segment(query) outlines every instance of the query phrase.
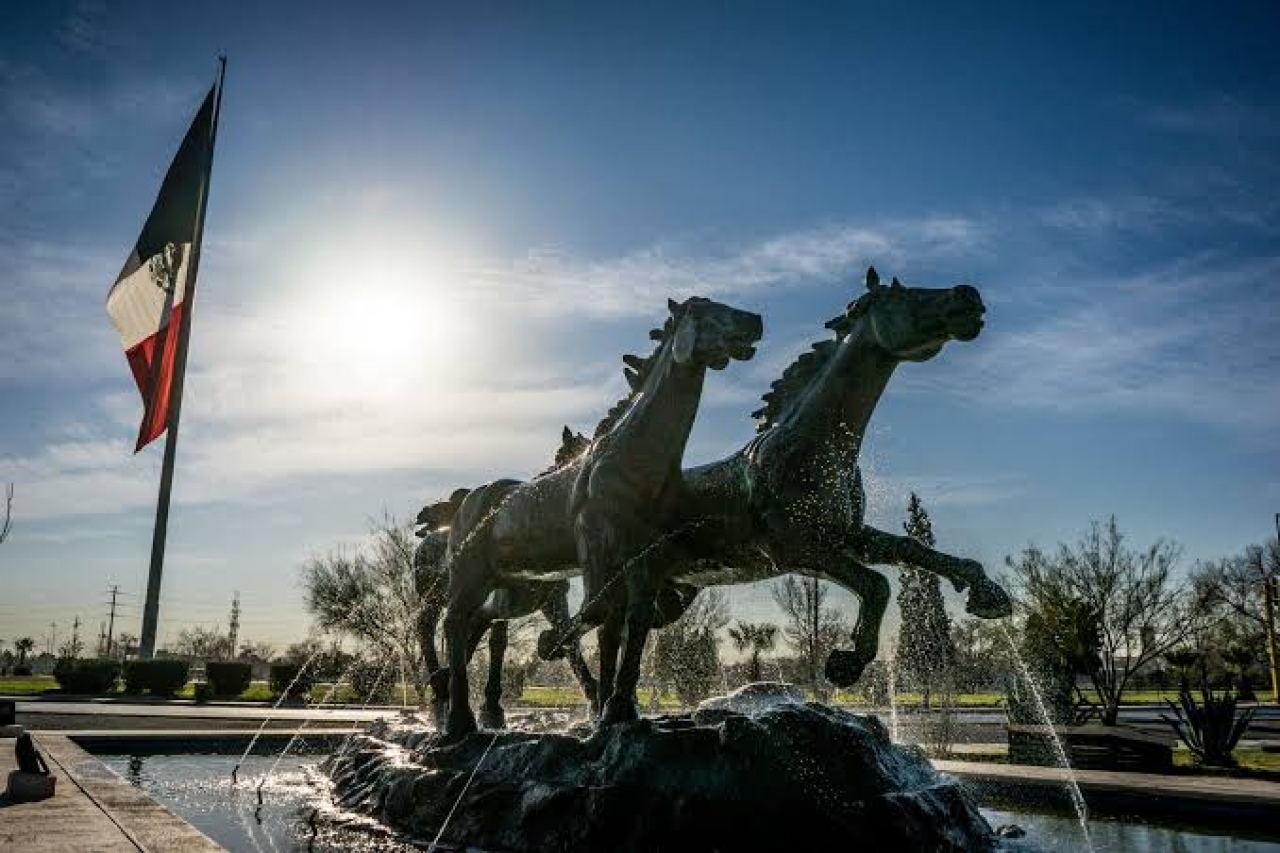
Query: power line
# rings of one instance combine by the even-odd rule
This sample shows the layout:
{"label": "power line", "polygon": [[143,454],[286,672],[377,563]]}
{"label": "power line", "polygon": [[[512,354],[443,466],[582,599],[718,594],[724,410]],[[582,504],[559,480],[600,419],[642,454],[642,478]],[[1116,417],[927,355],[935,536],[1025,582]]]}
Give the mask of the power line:
{"label": "power line", "polygon": [[110,588],[111,598],[109,620],[109,626],[107,632],[107,636],[106,651],[107,657],[112,657],[114,630],[114,625],[117,608],[117,597],[120,593],[119,586],[114,584]]}

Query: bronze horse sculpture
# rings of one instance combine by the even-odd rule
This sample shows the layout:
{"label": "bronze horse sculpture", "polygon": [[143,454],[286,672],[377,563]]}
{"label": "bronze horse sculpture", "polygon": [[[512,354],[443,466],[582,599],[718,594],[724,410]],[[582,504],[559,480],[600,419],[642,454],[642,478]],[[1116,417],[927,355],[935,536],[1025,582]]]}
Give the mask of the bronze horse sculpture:
{"label": "bronze horse sculpture", "polygon": [[[833,650],[826,663],[825,676],[837,686],[852,686],[878,651],[879,631],[890,590],[888,582],[868,564],[890,564],[927,570],[948,579],[957,591],[968,590],[967,611],[984,618],[998,618],[1012,611],[1007,594],[986,576],[981,564],[930,549],[910,538],[881,531],[864,524],[865,496],[857,459],[870,417],[895,368],[904,361],[923,362],[935,357],[949,340],[972,341],[981,331],[985,309],[977,289],[967,285],[941,289],[903,286],[896,278],[885,287],[872,267],[866,275],[867,291],[827,325],[836,339],[819,342],[784,371],[757,412],[759,434],[740,450],[725,459],[685,471],[678,510],[671,518],[668,537],[629,567],[628,587],[652,595],[664,589],[748,583],[795,572],[832,581],[857,596],[861,603],[852,650]],[[544,658],[559,655],[558,640],[569,641],[612,616],[585,605],[569,635],[543,634],[538,650]],[[687,605],[694,597],[688,591],[666,597]],[[604,598],[604,608],[621,609],[621,601]],[[602,662],[601,690],[608,689]],[[627,609],[642,606],[638,601],[625,601]]]}
{"label": "bronze horse sculpture", "polygon": [[[445,728],[446,740],[457,740],[478,728],[468,700],[467,663],[484,604],[494,590],[527,580],[566,580],[582,569],[589,589],[611,577],[666,530],[681,491],[681,459],[699,404],[706,370],[725,368],[731,360],[749,360],[763,331],[760,316],[695,296],[683,303],[669,302],[670,318],[650,335],[659,343],[648,359],[628,357],[626,376],[633,392],[615,405],[596,430],[588,449],[567,464],[530,481],[500,480],[475,489],[462,498],[448,535],[449,594],[444,627],[448,649],[449,706]],[[621,639],[621,618],[613,619],[619,630],[601,634],[601,699],[605,699],[604,718],[635,714],[635,682],[613,684],[611,667]],[[631,607],[625,614],[629,656],[637,635],[641,649],[653,612]]]}
{"label": "bronze horse sculpture", "polygon": [[[501,702],[503,666],[508,643],[508,624],[512,620],[541,612],[555,632],[565,633],[570,628],[569,581],[562,579],[546,581],[538,580],[513,581],[493,592],[478,613],[469,642],[468,660],[473,655],[484,633],[488,631],[489,664],[479,722],[486,728],[503,728],[506,722]],[[414,555],[415,586],[421,602],[417,631],[427,670],[431,675],[432,701],[438,716],[447,704],[448,670],[441,668],[436,648],[437,624],[447,602],[448,573],[445,563],[449,531],[458,508],[470,490],[458,489],[446,500],[424,506],[417,516],[421,541]],[[598,684],[582,653],[580,642],[567,645],[568,661],[593,716],[599,712]],[[548,472],[570,461],[584,450],[589,442],[583,435],[570,432],[566,426],[556,464]]]}

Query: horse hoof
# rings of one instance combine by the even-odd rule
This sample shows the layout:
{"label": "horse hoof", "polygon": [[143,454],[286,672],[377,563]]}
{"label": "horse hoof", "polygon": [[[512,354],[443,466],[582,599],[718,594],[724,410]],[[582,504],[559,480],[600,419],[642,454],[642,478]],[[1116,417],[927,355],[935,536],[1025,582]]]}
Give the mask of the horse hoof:
{"label": "horse hoof", "polygon": [[606,702],[599,724],[603,727],[633,721],[640,719],[639,707],[635,700],[626,697],[614,695]]}
{"label": "horse hoof", "polygon": [[503,708],[499,705],[486,705],[481,708],[480,721],[483,728],[492,730],[505,729],[505,716]]}
{"label": "horse hoof", "polygon": [[854,651],[840,650],[836,649],[830,652],[824,667],[824,675],[827,680],[838,687],[846,688],[854,685],[859,679],[866,666],[873,658],[868,658]]}
{"label": "horse hoof", "polygon": [[987,578],[983,578],[972,585],[966,603],[966,611],[971,614],[986,619],[1002,618],[1012,614],[1012,603],[1010,597],[999,585]]}
{"label": "horse hoof", "polygon": [[465,717],[450,717],[447,722],[441,739],[443,744],[455,744],[465,739],[470,735],[477,732],[478,728],[474,717],[468,712]]}
{"label": "horse hoof", "polygon": [[567,652],[561,641],[564,637],[550,628],[540,633],[537,642],[537,654],[540,659],[548,661],[564,658]]}

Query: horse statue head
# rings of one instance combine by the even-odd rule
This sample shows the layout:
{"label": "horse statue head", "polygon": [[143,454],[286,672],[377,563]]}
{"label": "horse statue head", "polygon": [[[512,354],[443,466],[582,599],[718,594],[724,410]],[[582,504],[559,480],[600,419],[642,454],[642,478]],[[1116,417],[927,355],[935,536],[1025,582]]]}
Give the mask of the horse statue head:
{"label": "horse statue head", "polygon": [[922,362],[933,358],[950,339],[965,342],[975,339],[983,329],[985,308],[977,289],[967,284],[946,288],[906,287],[895,277],[888,286],[882,284],[875,270],[872,266],[866,273],[867,292],[849,305],[844,315],[826,324],[842,338],[850,333],[859,320],[863,321],[871,340],[892,357],[900,361]]}

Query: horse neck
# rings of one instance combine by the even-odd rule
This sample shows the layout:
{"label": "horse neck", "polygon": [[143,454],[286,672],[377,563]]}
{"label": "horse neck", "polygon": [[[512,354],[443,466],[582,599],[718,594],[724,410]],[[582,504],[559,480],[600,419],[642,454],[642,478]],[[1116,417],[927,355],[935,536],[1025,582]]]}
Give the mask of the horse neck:
{"label": "horse neck", "polygon": [[839,346],[832,358],[810,384],[781,425],[814,442],[852,441],[855,454],[859,450],[871,416],[898,363],[871,338],[867,322],[863,319],[859,321]]}
{"label": "horse neck", "polygon": [[705,378],[706,366],[675,363],[669,343],[662,352],[636,396],[636,400],[605,439],[610,456],[627,460],[631,470],[649,473],[664,469],[678,471],[696,414]]}

